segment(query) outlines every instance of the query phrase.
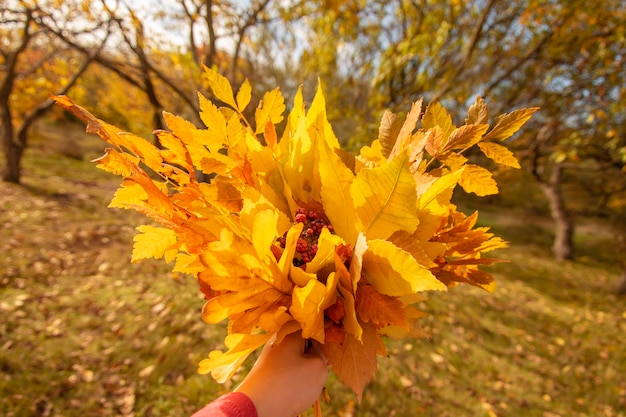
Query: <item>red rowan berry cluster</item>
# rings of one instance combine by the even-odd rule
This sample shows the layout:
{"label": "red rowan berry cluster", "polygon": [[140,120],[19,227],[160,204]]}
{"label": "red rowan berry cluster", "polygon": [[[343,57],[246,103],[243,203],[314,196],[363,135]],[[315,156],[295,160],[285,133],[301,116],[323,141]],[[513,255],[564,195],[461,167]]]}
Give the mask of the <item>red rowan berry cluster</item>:
{"label": "red rowan berry cluster", "polygon": [[[304,223],[303,231],[296,244],[296,253],[293,260],[294,265],[306,270],[306,263],[310,262],[316,254],[318,249],[317,241],[324,227],[325,227],[332,233],[334,228],[321,216],[315,211],[298,208],[294,217],[295,223]],[[280,247],[284,249],[286,245],[286,234],[278,239]]]}

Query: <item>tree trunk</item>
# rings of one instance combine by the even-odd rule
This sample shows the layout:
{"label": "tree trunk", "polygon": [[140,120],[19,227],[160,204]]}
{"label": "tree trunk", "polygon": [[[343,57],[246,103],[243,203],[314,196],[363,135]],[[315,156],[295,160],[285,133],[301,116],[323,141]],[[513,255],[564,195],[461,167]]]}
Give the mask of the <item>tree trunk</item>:
{"label": "tree trunk", "polygon": [[14,143],[11,139],[7,140],[10,142],[9,147],[5,146],[4,153],[5,151],[5,160],[6,164],[2,179],[6,182],[10,182],[14,183],[19,184],[21,180],[21,158],[24,151],[24,147]]}
{"label": "tree trunk", "polygon": [[548,182],[541,182],[540,186],[549,203],[550,211],[555,224],[555,235],[552,248],[555,258],[559,261],[573,258],[573,241],[574,223],[567,212],[563,198],[561,184],[562,165],[556,163],[553,168]]}
{"label": "tree trunk", "polygon": [[617,294],[621,296],[626,296],[626,265],[625,265],[618,285]]}
{"label": "tree trunk", "polygon": [[2,175],[2,180],[6,182],[20,183],[21,175],[20,163],[24,150],[24,146],[16,141],[15,142],[13,124],[10,108],[4,106],[0,106],[0,133],[6,166]]}

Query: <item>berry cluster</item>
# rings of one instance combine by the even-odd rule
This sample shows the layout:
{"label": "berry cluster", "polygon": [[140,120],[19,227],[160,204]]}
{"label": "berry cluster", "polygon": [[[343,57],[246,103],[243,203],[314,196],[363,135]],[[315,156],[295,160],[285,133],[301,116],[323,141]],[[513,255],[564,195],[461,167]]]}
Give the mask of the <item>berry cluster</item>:
{"label": "berry cluster", "polygon": [[[334,228],[321,216],[316,212],[312,210],[307,210],[303,208],[298,208],[294,217],[296,223],[304,223],[303,231],[296,244],[296,253],[293,260],[294,265],[306,270],[306,263],[310,262],[316,254],[318,249],[317,241],[324,227],[325,227],[332,233]],[[280,247],[284,249],[286,245],[286,232],[278,241]]]}

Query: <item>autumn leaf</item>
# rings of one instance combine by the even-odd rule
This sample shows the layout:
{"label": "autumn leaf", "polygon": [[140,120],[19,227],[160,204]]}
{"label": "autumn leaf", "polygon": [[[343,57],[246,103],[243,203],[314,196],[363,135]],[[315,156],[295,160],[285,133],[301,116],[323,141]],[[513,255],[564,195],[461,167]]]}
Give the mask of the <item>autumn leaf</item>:
{"label": "autumn leaf", "polygon": [[487,105],[483,99],[479,96],[475,99],[475,103],[471,105],[468,111],[468,116],[465,121],[466,124],[487,124],[489,120],[489,111]]}
{"label": "autumn leaf", "polygon": [[250,82],[246,79],[242,84],[237,92],[236,101],[237,107],[236,105],[237,110],[241,113],[243,112],[250,102],[252,95],[252,88]]}
{"label": "autumn leaf", "polygon": [[503,165],[515,168],[521,168],[518,161],[515,157],[512,152],[505,147],[496,143],[490,142],[483,142],[478,144],[478,146],[485,155],[486,156],[496,162]]}
{"label": "autumn leaf", "polygon": [[413,176],[409,170],[407,153],[403,152],[390,162],[380,167],[362,169],[356,176],[350,190],[359,222],[368,239],[388,238],[397,229],[413,231],[419,223],[415,210],[416,191]]}
{"label": "autumn leaf", "polygon": [[223,114],[213,103],[201,94],[199,92],[198,94],[200,109],[200,117],[204,124],[206,125],[207,129],[215,133],[215,137],[216,139],[213,146],[209,146],[209,149],[219,149],[224,143],[226,135],[226,119]]}
{"label": "autumn leaf", "polygon": [[164,257],[167,262],[173,260],[179,249],[175,247],[177,240],[177,235],[170,229],[160,227],[156,227],[148,225],[144,225],[136,227],[141,233],[134,236],[134,242],[131,261],[135,262],[142,259],[151,258],[158,259]]}
{"label": "autumn leaf", "polygon": [[486,169],[476,165],[471,164],[467,164],[464,169],[459,181],[459,183],[467,193],[474,193],[479,196],[498,194],[498,187],[490,172]]}
{"label": "autumn leaf", "polygon": [[446,138],[453,131],[455,127],[452,122],[452,118],[442,105],[437,101],[431,101],[426,108],[425,112],[422,119],[422,126],[425,130],[438,126],[442,131]]}
{"label": "autumn leaf", "polygon": [[397,247],[387,240],[378,239],[368,241],[369,248],[363,253],[363,275],[372,286],[380,293],[392,296],[398,296],[431,290],[445,290],[444,286],[432,275],[430,271],[421,265],[407,252]]}
{"label": "autumn leaf", "polygon": [[496,119],[495,124],[492,129],[484,136],[483,140],[502,141],[511,136],[518,131],[523,124],[526,123],[539,108],[534,106],[533,108],[521,109],[499,116]]}
{"label": "autumn leaf", "polygon": [[473,124],[471,125],[465,125],[453,130],[449,137],[445,146],[444,150],[464,149],[469,148],[479,142],[489,127],[487,124]]}
{"label": "autumn leaf", "polygon": [[337,330],[330,330],[331,333],[337,333],[330,336],[330,341],[323,346],[323,352],[339,379],[357,394],[359,401],[362,397],[363,391],[368,382],[372,379],[377,367],[376,356],[378,341],[375,328],[370,325],[364,325],[363,340],[359,341],[353,336],[348,333]]}
{"label": "autumn leaf", "polygon": [[382,294],[371,286],[367,285],[363,285],[359,287],[356,299],[357,299],[356,309],[361,319],[366,323],[372,322],[377,327],[381,327],[391,325],[406,327],[407,323],[403,303],[399,299]]}
{"label": "autumn leaf", "polygon": [[283,113],[285,109],[284,99],[279,89],[277,88],[264,94],[263,98],[260,103],[255,112],[256,129],[255,134],[259,134],[265,131],[267,125],[273,126],[279,123],[283,120]]}
{"label": "autumn leaf", "polygon": [[230,82],[221,74],[212,68],[204,67],[209,87],[217,99],[230,106],[234,109],[238,109]]}
{"label": "autumn leaf", "polygon": [[198,372],[202,374],[210,373],[217,382],[222,383],[226,382],[237,370],[250,354],[265,344],[270,339],[272,335],[264,334],[251,335],[247,334],[231,334],[225,337],[225,343],[227,348],[227,352],[217,351],[212,351],[208,358],[203,360],[199,363]]}
{"label": "autumn leaf", "polygon": [[383,114],[379,129],[378,138],[381,146],[382,154],[385,158],[389,157],[398,137],[399,132],[403,125],[403,120],[399,117],[389,111],[385,111]]}
{"label": "autumn leaf", "polygon": [[106,123],[65,97],[55,97],[56,102],[86,122],[88,132],[97,134],[110,145],[95,166],[123,178],[109,206],[141,212],[157,224],[138,226],[131,261],[157,257],[174,262],[173,271],[193,275],[206,300],[201,316],[209,324],[228,321],[225,350],[213,350],[199,365],[199,373],[210,373],[219,383],[229,380],[249,355],[275,336],[277,341],[296,330],[319,343],[338,378],[361,398],[366,384],[375,376],[377,355],[387,354],[381,337],[424,337],[419,319],[425,315],[412,304],[426,300],[426,292],[445,290],[463,283],[493,291],[494,277],[482,268],[498,261],[483,254],[505,246],[506,242],[477,224],[477,213],[466,217],[451,200],[457,185],[480,196],[499,192],[489,170],[468,162],[463,153],[475,146],[498,164],[519,167],[511,152],[498,143],[517,131],[536,109],[522,109],[497,118],[494,126],[487,134],[489,114],[486,103],[479,97],[469,110],[466,125],[456,128],[448,111],[435,100],[422,111],[422,100],[413,103],[405,119],[385,111],[375,140],[355,156],[342,149],[329,121],[321,82],[308,109],[300,87],[286,116],[284,99],[278,88],[265,93],[254,113],[254,124],[246,119],[253,92],[250,81],[243,81],[236,94],[228,80],[213,69],[205,68],[206,79],[216,103],[198,93],[201,127],[168,112],[163,114],[167,129],[156,131],[161,147]]}

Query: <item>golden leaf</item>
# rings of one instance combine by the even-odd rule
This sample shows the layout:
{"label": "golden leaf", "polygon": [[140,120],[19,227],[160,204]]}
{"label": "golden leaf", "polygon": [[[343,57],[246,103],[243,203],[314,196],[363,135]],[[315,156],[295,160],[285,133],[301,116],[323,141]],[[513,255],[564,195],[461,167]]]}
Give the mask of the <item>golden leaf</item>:
{"label": "golden leaf", "polygon": [[387,240],[378,239],[368,241],[368,248],[363,255],[363,275],[372,286],[380,293],[392,296],[401,296],[423,291],[436,290],[442,291],[446,289],[432,274],[429,270],[421,265],[407,252],[399,248]]}
{"label": "golden leaf", "polygon": [[471,125],[464,125],[452,131],[445,146],[444,151],[458,149],[464,150],[472,146],[482,140],[482,136],[490,126],[486,124],[473,124]]}
{"label": "golden leaf", "polygon": [[354,174],[344,165],[339,157],[330,148],[326,142],[320,141],[318,144],[318,166],[321,184],[320,194],[326,215],[333,226],[338,235],[343,237],[349,243],[355,243],[357,235],[355,210],[350,192],[351,186],[355,178]]}
{"label": "golden leaf", "polygon": [[486,156],[499,164],[515,168],[521,168],[518,161],[515,157],[513,153],[505,147],[496,143],[490,142],[483,142],[478,144],[478,145],[481,150]]}
{"label": "golden leaf", "polygon": [[[317,339],[339,379],[360,396],[376,369],[376,355],[387,354],[380,337],[424,337],[418,321],[424,315],[411,304],[426,299],[420,293],[465,283],[492,290],[494,277],[478,268],[498,261],[482,255],[507,244],[483,227],[476,227],[476,215],[464,216],[450,200],[457,185],[483,196],[498,191],[488,170],[472,164],[461,154],[476,143],[489,158],[504,165],[515,166],[514,157],[504,148],[483,139],[501,140],[514,133],[536,109],[523,109],[498,118],[492,130],[484,136],[489,116],[486,104],[479,96],[470,108],[465,126],[455,128],[451,117],[439,102],[430,102],[422,117],[422,101],[414,102],[404,121],[387,111],[383,116],[376,141],[360,149],[357,158],[341,148],[328,119],[321,81],[307,112],[301,87],[297,91],[282,134],[276,132],[284,117],[285,101],[278,88],[265,93],[250,122],[244,112],[252,100],[252,87],[246,79],[234,96],[230,82],[213,69],[205,68],[208,84],[220,108],[199,93],[200,118],[207,128],[200,128],[178,116],[164,113],[167,130],[156,131],[161,147],[103,122],[64,96],[53,99],[87,123],[87,132],[96,133],[111,146],[96,162],[100,169],[125,177],[109,206],[135,209],[161,224],[157,226],[140,226],[134,244],[132,260],[163,257],[167,261],[175,260],[174,271],[195,275],[206,301],[201,317],[210,324],[228,320],[225,352],[214,351],[198,365],[200,373],[210,373],[221,383],[231,377],[248,355],[275,336],[277,341],[299,329],[305,338]],[[197,170],[206,174],[203,182],[196,175]]]}
{"label": "golden leaf", "polygon": [[293,291],[292,302],[289,310],[293,317],[302,324],[302,334],[303,338],[311,338],[323,344],[325,336],[324,325],[324,310],[336,302],[336,297],[337,275],[333,272],[328,277],[326,285],[315,279],[308,282],[305,287],[295,287]]}
{"label": "golden leaf", "polygon": [[226,119],[224,116],[214,104],[200,93],[198,94],[200,109],[200,117],[208,130],[215,132],[215,138],[222,138],[215,141],[210,145],[205,143],[210,149],[218,150],[225,142],[226,134]]}
{"label": "golden leaf", "polygon": [[208,86],[211,90],[217,99],[230,106],[234,109],[238,109],[238,107],[233,94],[233,90],[229,81],[222,75],[213,69],[205,66],[204,69],[208,82]]}
{"label": "golden leaf", "polygon": [[239,112],[243,114],[243,112],[250,102],[251,98],[252,88],[248,80],[249,79],[245,79],[239,89],[237,93],[236,100],[237,105],[236,107]]}
{"label": "golden leaf", "polygon": [[498,187],[490,172],[486,169],[476,165],[471,164],[467,164],[462,172],[459,183],[467,193],[474,193],[479,196],[489,195],[498,193]]}
{"label": "golden leaf", "polygon": [[136,262],[141,259],[152,258],[158,259],[164,257],[168,262],[174,259],[178,251],[178,248],[171,248],[177,244],[177,236],[172,230],[161,227],[156,227],[148,225],[145,225],[135,228],[142,233],[135,235],[131,261]]}
{"label": "golden leaf", "polygon": [[465,120],[465,124],[488,124],[489,118],[489,113],[487,105],[483,99],[479,96],[477,96],[474,104],[471,105],[468,111],[468,116]]}
{"label": "golden leaf", "polygon": [[125,153],[121,153],[116,150],[108,147],[105,151],[105,155],[92,161],[93,162],[97,163],[97,167],[108,172],[126,177],[130,176],[135,168],[139,163],[139,158]]}
{"label": "golden leaf", "polygon": [[411,108],[399,132],[393,148],[388,158],[391,159],[395,158],[400,152],[406,148],[406,143],[411,137],[412,133],[416,128],[417,122],[422,114],[422,99],[412,104]]}
{"label": "golden leaf", "polygon": [[385,239],[397,230],[413,231],[419,223],[415,209],[416,194],[414,178],[408,167],[408,153],[404,151],[390,162],[380,167],[363,169],[359,171],[350,189],[360,227],[364,232],[368,239]]}
{"label": "golden leaf", "polygon": [[539,108],[537,106],[532,108],[520,109],[497,117],[494,125],[491,131],[486,134],[483,139],[486,140],[492,140],[502,141],[508,138],[518,131],[521,126],[526,123]]}
{"label": "golden leaf", "polygon": [[231,334],[225,337],[225,342],[228,352],[216,351],[212,351],[207,359],[202,360],[199,364],[198,373],[203,374],[211,373],[212,377],[219,383],[224,383],[232,376],[250,354],[268,342],[272,336],[271,332],[270,334]]}
{"label": "golden leaf", "polygon": [[452,122],[452,118],[441,104],[437,101],[431,101],[428,105],[422,118],[422,127],[426,130],[433,128],[437,126],[441,129],[445,137],[448,137],[455,127]]}
{"label": "golden leaf", "polygon": [[265,93],[255,112],[256,129],[255,134],[263,133],[266,129],[268,124],[274,125],[280,123],[283,119],[283,113],[285,109],[284,99],[279,88]]}

